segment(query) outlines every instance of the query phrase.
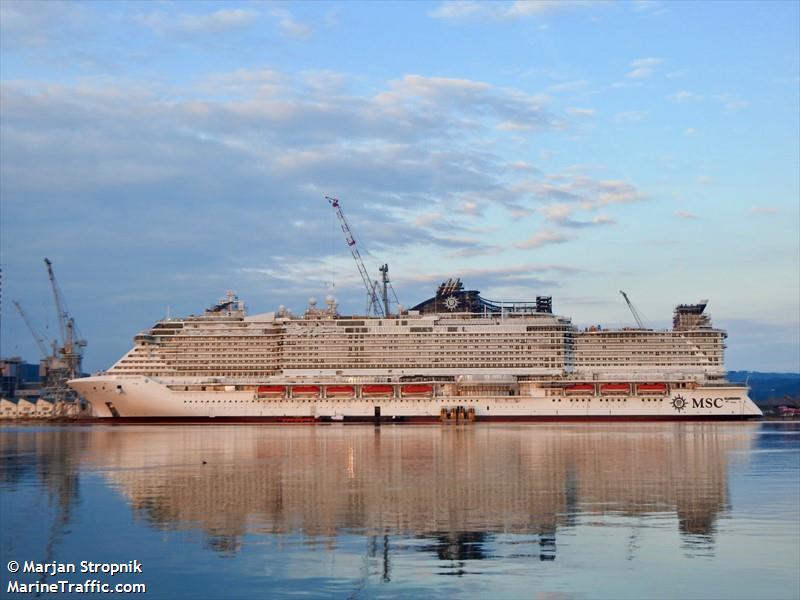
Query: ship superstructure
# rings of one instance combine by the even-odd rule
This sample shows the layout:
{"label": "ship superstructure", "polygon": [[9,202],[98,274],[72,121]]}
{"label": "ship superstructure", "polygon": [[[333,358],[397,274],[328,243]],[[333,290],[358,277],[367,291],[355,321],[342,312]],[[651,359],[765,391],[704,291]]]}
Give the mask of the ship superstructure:
{"label": "ship superstructure", "polygon": [[703,304],[677,306],[672,330],[576,328],[568,318],[552,314],[552,299],[541,296],[529,304],[484,300],[476,290],[465,290],[458,279],[442,283],[434,297],[401,314],[380,317],[341,316],[332,297],[321,308],[312,300],[302,317],[285,310],[248,316],[243,303],[232,293],[201,315],[160,321],[134,338],[134,347],[106,372],[69,383],[90,401],[97,417],[175,420],[354,421],[436,421],[586,419],[733,419],[759,417],[761,413],[747,396],[747,388],[726,382],[723,359],[725,332],[713,327]]}

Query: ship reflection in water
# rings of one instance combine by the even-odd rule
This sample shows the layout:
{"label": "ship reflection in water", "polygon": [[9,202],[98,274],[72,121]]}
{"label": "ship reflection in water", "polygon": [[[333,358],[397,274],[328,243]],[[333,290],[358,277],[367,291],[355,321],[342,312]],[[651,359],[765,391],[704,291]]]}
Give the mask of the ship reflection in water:
{"label": "ship reflection in water", "polygon": [[[705,570],[717,562],[721,522],[733,521],[728,478],[732,463],[747,472],[768,424],[694,424],[410,426],[221,426],[169,427],[140,426],[73,428],[3,434],[3,485],[12,485],[21,475],[18,456],[38,456],[35,468],[62,506],[78,500],[78,479],[115,490],[133,510],[132,527],[158,532],[193,533],[174,552],[209,556],[197,560],[198,568],[209,561],[260,557],[257,576],[248,567],[248,575],[270,581],[276,591],[291,592],[280,581],[307,579],[307,587],[334,595],[358,592],[399,581],[406,585],[421,573],[454,575],[481,582],[475,587],[442,588],[432,582],[394,589],[396,593],[453,592],[529,593],[526,587],[499,588],[483,579],[488,574],[559,574],[549,591],[569,591],[582,569],[602,578],[598,567],[613,563],[623,577],[635,577],[622,565],[640,560],[644,569],[662,565],[663,591],[681,592],[667,577],[675,561],[706,561]],[[191,570],[179,557],[170,556],[171,569]],[[649,587],[632,584],[644,597]],[[69,508],[61,511],[61,522],[69,520]],[[168,537],[161,541],[168,546],[178,542]]]}

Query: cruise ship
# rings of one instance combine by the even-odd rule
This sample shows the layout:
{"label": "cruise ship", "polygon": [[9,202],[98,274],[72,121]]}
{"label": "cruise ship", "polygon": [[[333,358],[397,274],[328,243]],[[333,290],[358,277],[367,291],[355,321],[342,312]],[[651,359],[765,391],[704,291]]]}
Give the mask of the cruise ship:
{"label": "cruise ship", "polygon": [[134,346],[107,371],[85,378],[70,380],[69,384],[91,404],[94,416],[119,421],[176,422],[414,422],[470,423],[475,421],[630,420],[730,420],[760,418],[761,412],[748,396],[748,388],[727,381],[724,365],[725,331],[713,327],[704,302],[676,306],[671,329],[576,327],[569,318],[553,314],[551,297],[539,295],[533,303],[494,302],[452,279],[441,284],[433,297],[399,314],[381,317],[340,315],[335,300],[330,296],[321,307],[312,298],[302,317],[282,308],[275,312],[247,315],[244,304],[232,292],[201,315],[162,320],[134,337]]}

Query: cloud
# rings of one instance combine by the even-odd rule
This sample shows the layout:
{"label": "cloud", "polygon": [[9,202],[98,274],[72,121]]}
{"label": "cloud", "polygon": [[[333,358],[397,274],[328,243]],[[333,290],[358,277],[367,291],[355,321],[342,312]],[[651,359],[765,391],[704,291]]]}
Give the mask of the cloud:
{"label": "cloud", "polygon": [[769,206],[754,206],[748,211],[753,214],[770,215],[778,214],[780,212],[778,208]]}
{"label": "cloud", "polygon": [[567,114],[574,117],[591,117],[595,116],[596,112],[594,109],[573,107],[569,107],[565,110]]}
{"label": "cloud", "polygon": [[298,39],[305,39],[311,36],[312,30],[308,24],[296,20],[289,11],[285,9],[273,8],[269,13],[276,18],[281,32],[287,37]]}
{"label": "cloud", "polygon": [[626,75],[627,78],[637,79],[646,78],[652,75],[657,67],[664,62],[661,58],[650,57],[648,58],[641,58],[633,60],[630,64],[631,70]]}
{"label": "cloud", "polygon": [[647,117],[648,113],[647,111],[639,110],[632,110],[630,111],[626,111],[615,113],[613,117],[613,121],[617,123],[631,123],[638,122],[642,120]]}
{"label": "cloud", "polygon": [[729,94],[718,94],[711,97],[718,101],[723,105],[726,112],[734,113],[747,108],[750,104],[749,102],[735,97]]}
{"label": "cloud", "polygon": [[430,17],[453,23],[460,23],[490,20],[497,22],[530,19],[572,10],[585,9],[610,4],[603,0],[538,0],[534,2],[523,0],[511,2],[480,2],[468,0],[460,1],[447,0],[428,13]]}
{"label": "cloud", "polygon": [[543,230],[534,234],[525,240],[514,244],[513,247],[521,249],[532,249],[541,247],[545,245],[563,243],[569,241],[570,238],[558,232],[550,230]]}
{"label": "cloud", "polygon": [[673,215],[679,218],[687,220],[699,220],[700,218],[699,216],[693,213],[683,210],[673,210]]}
{"label": "cloud", "polygon": [[472,216],[481,216],[483,211],[483,207],[477,202],[473,201],[464,201],[459,209],[461,213]]}
{"label": "cloud", "polygon": [[697,132],[698,131],[694,128],[688,128],[683,131],[685,136],[694,136]]}
{"label": "cloud", "polygon": [[538,211],[545,215],[545,219],[559,226],[571,228],[583,228],[595,226],[608,225],[616,224],[616,221],[607,215],[597,215],[588,220],[577,220],[572,218],[573,214],[580,207],[576,205],[560,204],[556,203],[542,207]]}
{"label": "cloud", "polygon": [[213,12],[203,13],[170,13],[162,11],[154,11],[147,13],[140,13],[134,16],[133,20],[158,34],[167,36],[177,34],[202,35],[230,33],[252,25],[256,20],[258,16],[257,12],[241,9],[222,9]]}
{"label": "cloud", "polygon": [[682,103],[691,102],[695,102],[703,100],[703,96],[694,93],[686,90],[683,90],[670,95],[666,98],[672,102]]}

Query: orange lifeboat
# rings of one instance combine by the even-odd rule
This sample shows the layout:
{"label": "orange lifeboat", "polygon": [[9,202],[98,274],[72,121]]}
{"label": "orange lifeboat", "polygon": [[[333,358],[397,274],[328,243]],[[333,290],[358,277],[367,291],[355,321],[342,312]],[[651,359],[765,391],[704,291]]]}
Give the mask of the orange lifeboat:
{"label": "orange lifeboat", "polygon": [[613,383],[601,384],[601,394],[626,394],[630,392],[630,388],[629,384]]}
{"label": "orange lifeboat", "polygon": [[433,386],[428,384],[407,384],[402,386],[401,391],[402,396],[428,396],[428,397],[433,395]]}
{"label": "orange lifeboat", "polygon": [[325,388],[327,398],[328,397],[352,397],[356,394],[353,386],[343,385],[330,385]]}
{"label": "orange lifeboat", "polygon": [[667,390],[667,385],[664,383],[645,383],[637,385],[637,389],[638,393],[643,394],[665,394]]}
{"label": "orange lifeboat", "polygon": [[361,389],[363,397],[390,397],[394,395],[394,387],[391,385],[379,385],[375,384],[373,385],[364,385]]}
{"label": "orange lifeboat", "polygon": [[261,385],[257,387],[257,397],[283,397],[285,394],[285,386],[275,385]]}
{"label": "orange lifeboat", "polygon": [[566,394],[571,395],[593,395],[595,389],[593,384],[573,384],[575,385],[566,386],[564,389]]}
{"label": "orange lifeboat", "polygon": [[320,393],[320,386],[312,385],[300,385],[292,387],[292,397],[319,397]]}

